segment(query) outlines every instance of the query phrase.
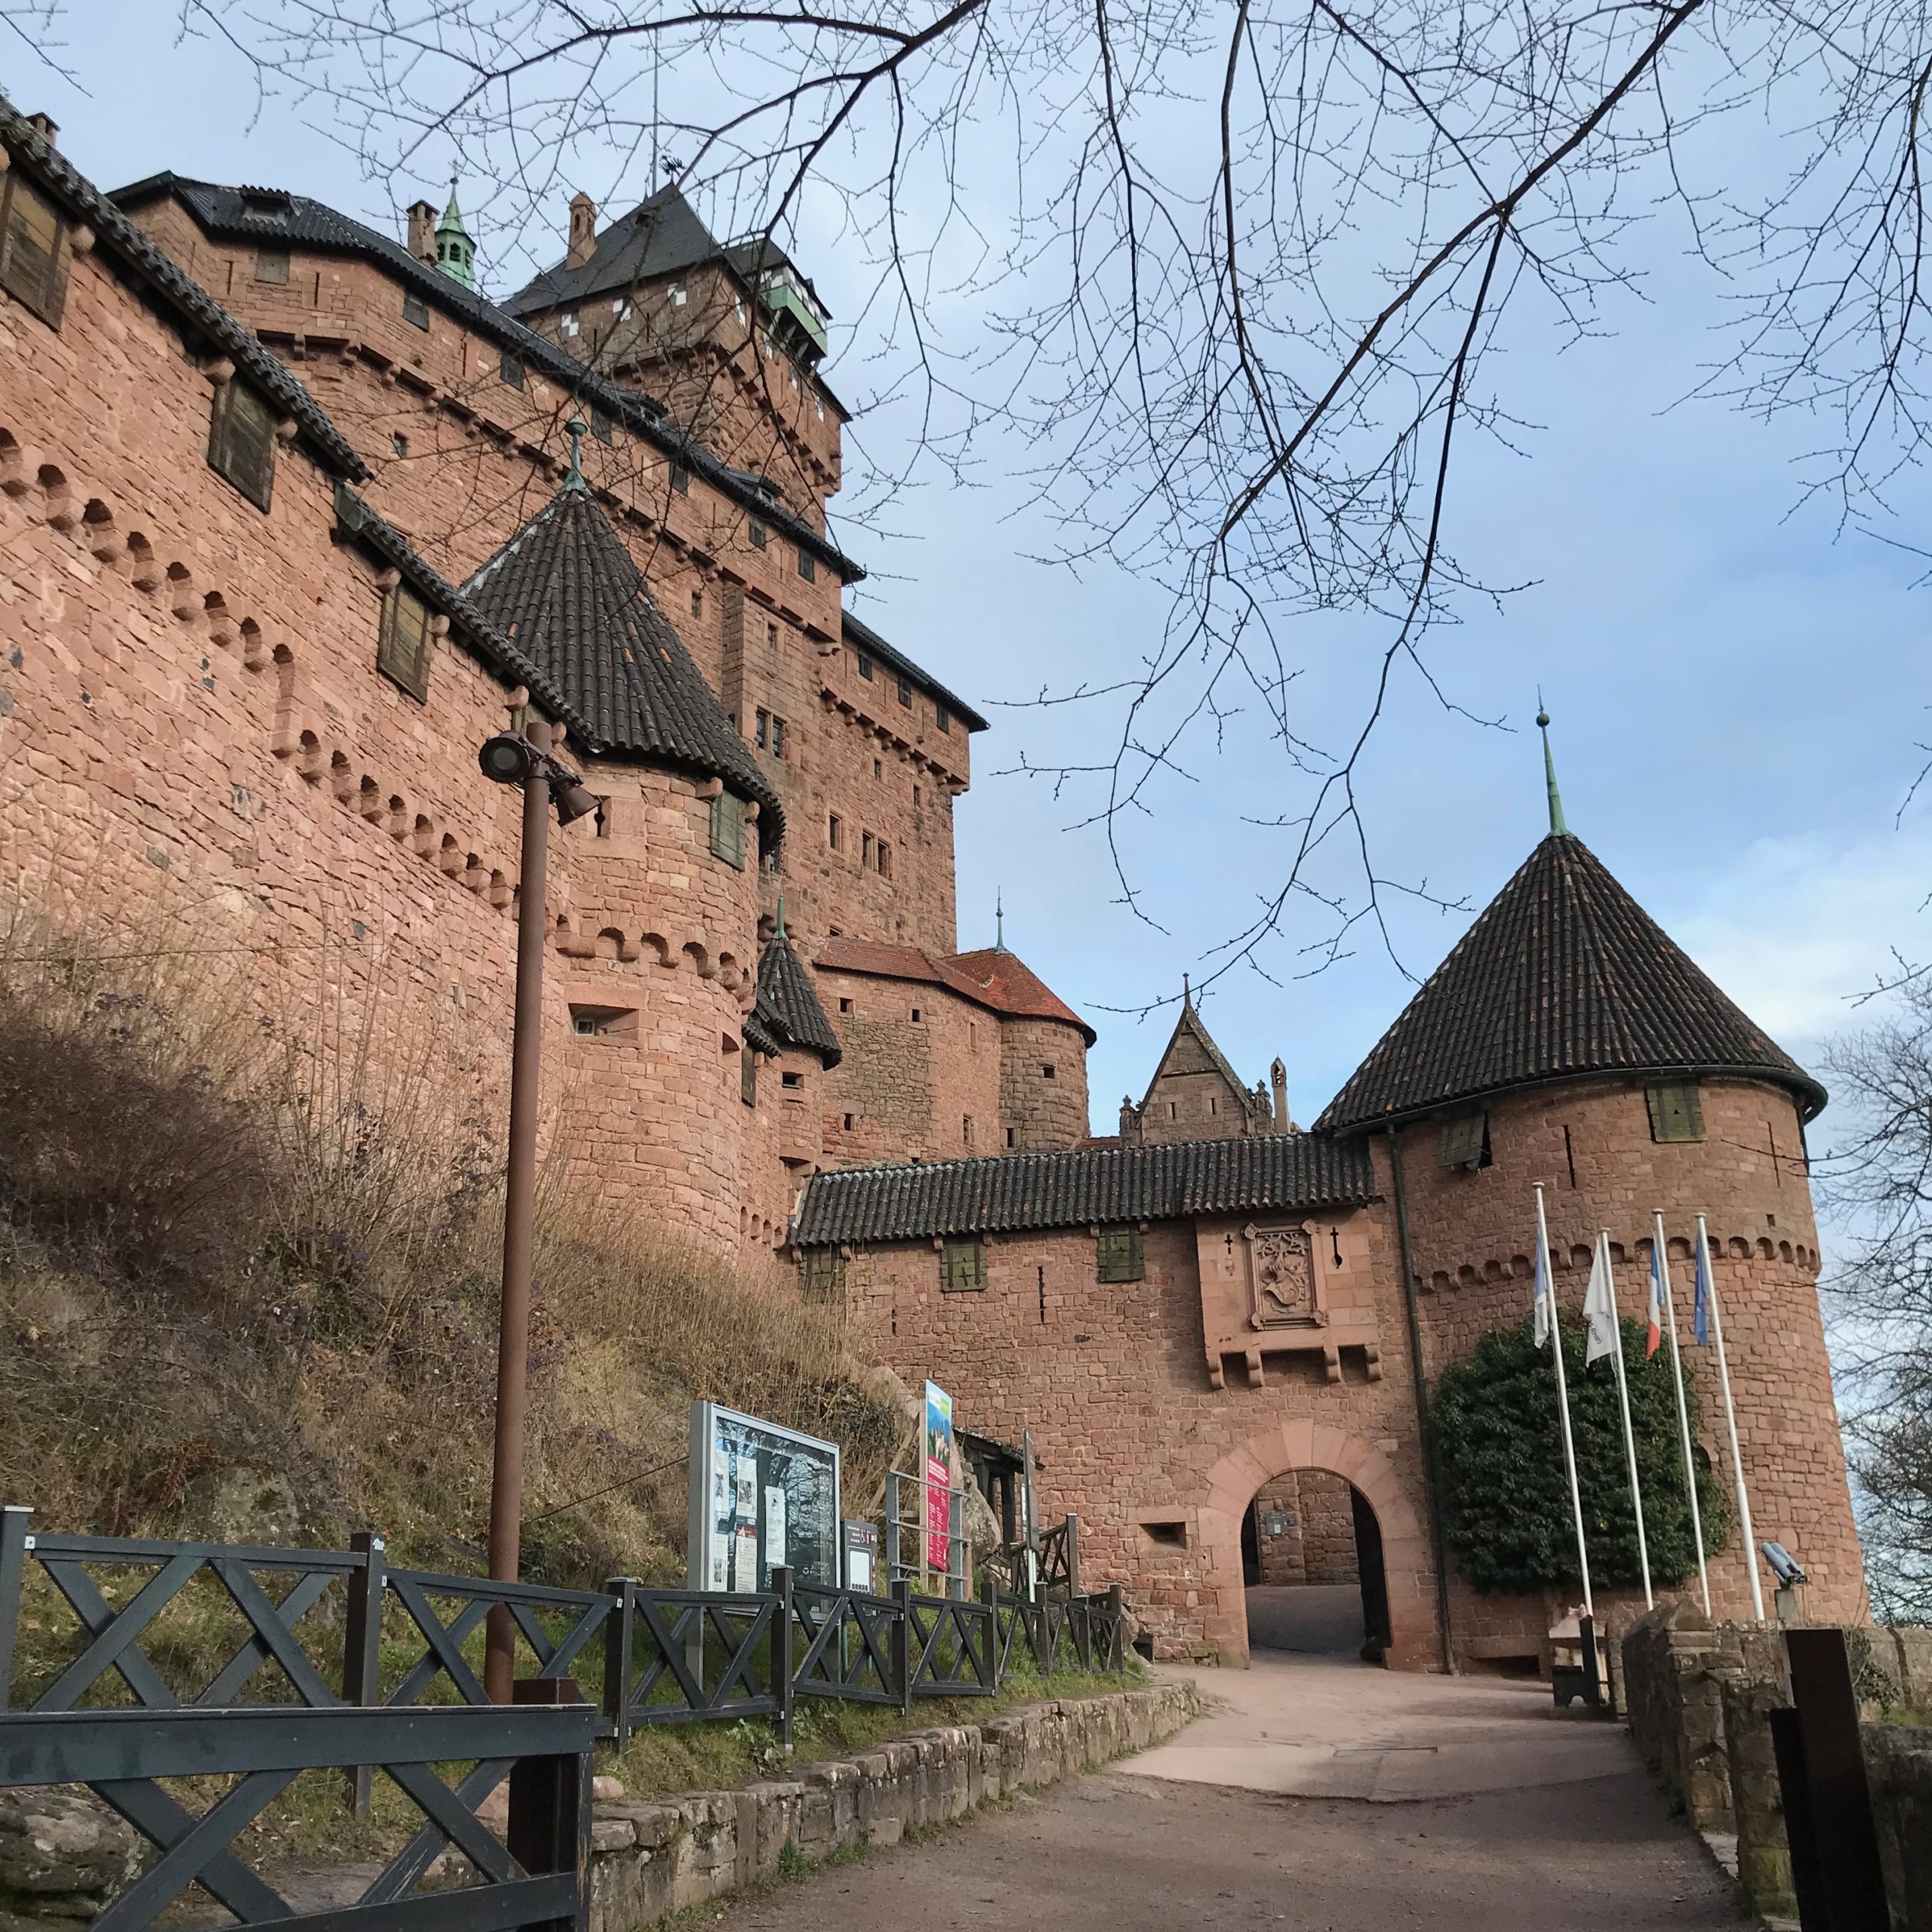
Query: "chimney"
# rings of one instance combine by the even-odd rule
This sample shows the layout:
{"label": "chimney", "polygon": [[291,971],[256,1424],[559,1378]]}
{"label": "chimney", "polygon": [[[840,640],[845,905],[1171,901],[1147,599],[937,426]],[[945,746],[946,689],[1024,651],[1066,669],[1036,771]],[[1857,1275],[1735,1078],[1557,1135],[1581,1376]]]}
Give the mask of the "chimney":
{"label": "chimney", "polygon": [[438,259],[435,232],[437,215],[432,203],[420,199],[411,204],[408,211],[407,247],[409,253],[420,260],[432,266]]}
{"label": "chimney", "polygon": [[1288,1112],[1285,1063],[1277,1057],[1271,1064],[1270,1072],[1275,1132],[1284,1134],[1291,1130],[1293,1124]]}
{"label": "chimney", "polygon": [[58,126],[45,112],[37,112],[26,117],[27,123],[45,141],[50,149],[57,146]]}
{"label": "chimney", "polygon": [[589,260],[595,251],[596,205],[591,198],[580,191],[571,200],[569,230],[566,266],[574,269]]}

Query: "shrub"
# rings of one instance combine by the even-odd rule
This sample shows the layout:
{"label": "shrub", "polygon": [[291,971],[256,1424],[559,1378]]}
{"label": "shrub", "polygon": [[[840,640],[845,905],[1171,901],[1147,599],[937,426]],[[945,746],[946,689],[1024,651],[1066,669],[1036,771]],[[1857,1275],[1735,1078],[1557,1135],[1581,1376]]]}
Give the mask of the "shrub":
{"label": "shrub", "polygon": [[[1470,1581],[1485,1592],[1576,1588],[1580,1583],[1574,1524],[1564,1464],[1553,1360],[1528,1324],[1486,1334],[1472,1356],[1442,1375],[1432,1403],[1445,1537],[1451,1555]],[[1584,1367],[1585,1327],[1559,1322],[1592,1583],[1632,1584],[1642,1581],[1620,1409],[1611,1364]],[[1627,1319],[1621,1325],[1652,1579],[1658,1585],[1681,1583],[1697,1568],[1669,1349],[1645,1360],[1646,1329]],[[1707,1556],[1723,1548],[1731,1525],[1728,1504],[1712,1472],[1700,1463],[1697,1491]],[[1687,1349],[1684,1378],[1694,1426],[1697,1409],[1695,1367]]]}

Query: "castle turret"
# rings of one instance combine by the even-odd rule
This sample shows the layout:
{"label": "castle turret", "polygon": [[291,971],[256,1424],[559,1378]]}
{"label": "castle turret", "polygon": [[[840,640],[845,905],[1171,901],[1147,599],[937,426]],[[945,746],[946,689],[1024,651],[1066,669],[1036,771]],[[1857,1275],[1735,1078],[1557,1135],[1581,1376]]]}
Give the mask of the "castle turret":
{"label": "castle turret", "polygon": [[[1863,1580],[1816,1287],[1819,1264],[1804,1133],[1825,1091],[1671,940],[1565,823],[1552,764],[1546,769],[1552,829],[1338,1092],[1315,1129],[1345,1137],[1375,1134],[1379,1173],[1414,1229],[1413,1267],[1429,1376],[1468,1354],[1487,1329],[1518,1325],[1530,1309],[1534,1183],[1544,1183],[1560,1303],[1579,1311],[1598,1230],[1608,1230],[1626,1312],[1638,1312],[1654,1212],[1661,1210],[1672,1258],[1687,1258],[1698,1213],[1707,1216],[1757,1534],[1786,1543],[1813,1577],[1812,1614],[1850,1619],[1863,1607]],[[1477,1638],[1492,1658],[1516,1635],[1531,1650],[1545,1607],[1469,1595],[1454,1607],[1459,1644]],[[1700,1451],[1727,1489],[1730,1474],[1712,1361],[1700,1378]],[[1750,1615],[1746,1561],[1735,1534],[1711,1573],[1719,1614]]]}
{"label": "castle turret", "polygon": [[435,230],[436,265],[441,272],[466,288],[475,288],[474,243],[465,226],[458,203],[456,185],[453,180],[449,200]]}

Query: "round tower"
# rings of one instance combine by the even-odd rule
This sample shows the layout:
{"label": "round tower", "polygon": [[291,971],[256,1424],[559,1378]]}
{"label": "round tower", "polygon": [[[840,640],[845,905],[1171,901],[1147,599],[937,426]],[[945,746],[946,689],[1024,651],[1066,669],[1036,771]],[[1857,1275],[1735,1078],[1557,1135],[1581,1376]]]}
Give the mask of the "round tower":
{"label": "round tower", "polygon": [[[1755,1537],[1785,1543],[1812,1578],[1806,1610],[1813,1618],[1854,1621],[1866,1614],[1865,1588],[1816,1285],[1820,1268],[1804,1132],[1826,1093],[1678,948],[1567,826],[1550,771],[1551,829],[1329,1105],[1317,1128],[1372,1137],[1380,1186],[1407,1223],[1408,1260],[1428,1379],[1470,1355],[1486,1331],[1519,1325],[1532,1312],[1536,1183],[1544,1186],[1556,1296],[1566,1314],[1580,1315],[1598,1232],[1610,1234],[1621,1313],[1642,1318],[1655,1213],[1662,1213],[1684,1353],[1697,1367],[1696,1451],[1727,1496],[1735,1487],[1715,1353],[1693,1343],[1690,1321],[1696,1217],[1706,1217]],[[1452,1577],[1449,1607],[1455,1648],[1468,1662],[1499,1662],[1539,1653],[1554,1601],[1480,1595]],[[1709,1567],[1713,1611],[1721,1617],[1752,1615],[1747,1553],[1736,1524]],[[1598,1592],[1598,1612],[1643,1607],[1641,1591]]]}

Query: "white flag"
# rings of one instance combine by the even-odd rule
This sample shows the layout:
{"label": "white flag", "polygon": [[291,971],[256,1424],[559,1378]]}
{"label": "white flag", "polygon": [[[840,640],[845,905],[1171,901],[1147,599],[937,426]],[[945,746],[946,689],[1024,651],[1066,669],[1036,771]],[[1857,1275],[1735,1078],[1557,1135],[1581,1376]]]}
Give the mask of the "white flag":
{"label": "white flag", "polygon": [[1586,1355],[1586,1366],[1599,1359],[1616,1356],[1620,1348],[1620,1329],[1607,1242],[1599,1240],[1595,1250],[1585,1305],[1588,1332]]}
{"label": "white flag", "polygon": [[1536,1260],[1534,1311],[1535,1343],[1540,1346],[1549,1341],[1554,1327],[1554,1312],[1546,1245],[1540,1231]]}

